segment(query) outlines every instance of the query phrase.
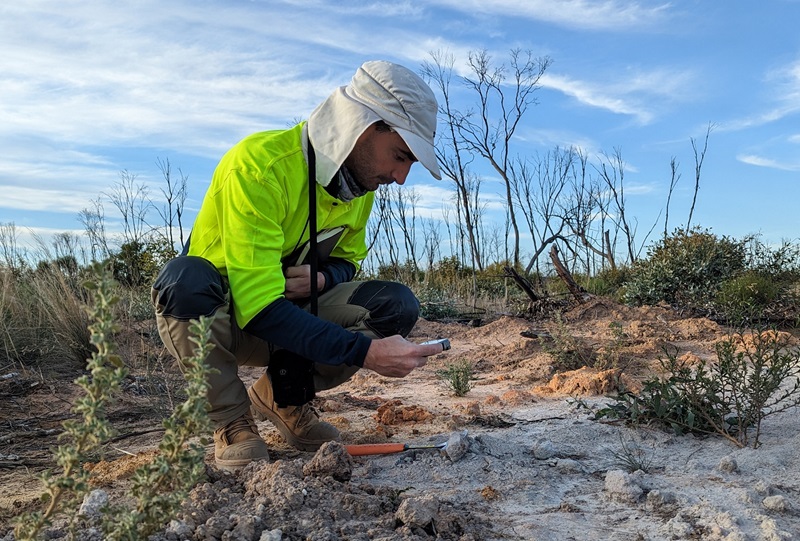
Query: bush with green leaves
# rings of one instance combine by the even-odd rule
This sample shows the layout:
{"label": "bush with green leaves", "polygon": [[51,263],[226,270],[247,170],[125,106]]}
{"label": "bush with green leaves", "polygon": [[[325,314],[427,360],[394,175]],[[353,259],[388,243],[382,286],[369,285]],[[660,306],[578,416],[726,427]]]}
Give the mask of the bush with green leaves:
{"label": "bush with green leaves", "polygon": [[722,283],[736,276],[746,267],[746,243],[724,236],[718,236],[707,230],[695,228],[688,231],[679,229],[650,248],[646,258],[636,262],[631,269],[631,275],[624,287],[623,299],[626,303],[638,305],[647,304],[656,304],[663,301],[678,306],[699,309],[709,309]]}
{"label": "bush with green leaves", "polygon": [[470,361],[463,359],[463,360],[447,364],[445,368],[436,372],[437,376],[445,382],[455,395],[459,397],[464,396],[471,390],[472,386],[473,370],[473,366]]}
{"label": "bush with green leaves", "polygon": [[676,351],[668,352],[666,361],[662,360],[662,365],[667,374],[666,378],[651,378],[645,382],[643,390],[637,394],[628,392],[619,394],[612,403],[597,411],[597,417],[621,418],[636,424],[654,423],[671,428],[675,433],[719,434],[739,446],[759,447],[762,422],[766,417],[800,405],[800,348],[790,346],[780,333],[765,331],[745,335],[739,334],[717,344],[717,363],[701,361],[693,367],[678,359]]}
{"label": "bush with green leaves", "polygon": [[[63,513],[70,517],[70,531],[74,528],[79,517],[75,509],[89,489],[89,471],[82,466],[115,433],[106,416],[107,407],[127,375],[127,370],[117,353],[113,338],[119,327],[113,320],[113,307],[119,299],[114,295],[115,285],[104,271],[97,282],[86,282],[85,287],[93,292],[94,301],[88,309],[93,322],[89,327],[92,345],[95,349],[87,363],[88,373],[75,381],[84,391],[84,395],[77,399],[72,410],[78,418],[64,422],[63,442],[54,453],[61,472],[57,475],[47,472],[43,475],[45,510],[18,516],[14,532],[15,540],[36,540],[57,514]],[[104,539],[113,540],[145,539],[177,513],[189,490],[205,473],[204,461],[205,449],[200,443],[190,443],[191,436],[210,431],[207,395],[210,370],[204,362],[210,350],[210,319],[202,318],[192,325],[193,340],[197,345],[194,356],[183,361],[187,383],[187,398],[164,423],[165,430],[157,458],[134,472],[131,494],[135,501],[134,508],[113,504],[106,507],[103,523]]]}
{"label": "bush with green leaves", "polygon": [[754,271],[748,271],[721,284],[714,301],[715,305],[720,312],[725,315],[725,319],[732,324],[744,326],[761,320],[782,295],[782,286],[770,276]]}

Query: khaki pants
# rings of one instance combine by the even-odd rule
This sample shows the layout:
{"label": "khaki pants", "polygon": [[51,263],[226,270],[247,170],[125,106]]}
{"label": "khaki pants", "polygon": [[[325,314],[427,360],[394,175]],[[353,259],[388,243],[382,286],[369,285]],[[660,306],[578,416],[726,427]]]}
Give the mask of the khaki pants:
{"label": "khaki pants", "polygon": [[[168,263],[160,273],[151,292],[160,336],[170,353],[180,360],[192,355],[196,346],[190,339],[189,327],[191,320],[203,316],[212,317],[211,342],[214,346],[206,360],[207,364],[219,372],[209,376],[210,388],[207,396],[211,406],[209,416],[217,426],[224,426],[247,411],[250,404],[244,384],[238,376],[238,366],[267,366],[275,346],[241,330],[232,315],[230,291],[227,282],[210,263],[200,257],[182,256]],[[339,284],[318,297],[318,316],[354,332],[360,332],[372,338],[379,338],[395,334],[407,335],[416,321],[418,313],[418,302],[407,287],[393,282],[372,281],[368,282],[350,282]],[[360,367],[343,365],[335,366],[315,363],[314,378],[316,391],[330,389],[344,383],[358,371]]]}

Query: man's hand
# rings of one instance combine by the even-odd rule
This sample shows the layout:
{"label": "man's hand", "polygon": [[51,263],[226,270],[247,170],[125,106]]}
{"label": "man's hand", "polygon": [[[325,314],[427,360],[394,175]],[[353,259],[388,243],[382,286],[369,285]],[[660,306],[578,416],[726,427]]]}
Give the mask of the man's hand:
{"label": "man's hand", "polygon": [[443,352],[443,346],[439,344],[423,345],[408,341],[398,334],[387,338],[373,340],[366,357],[363,366],[387,377],[405,377],[415,369],[424,366],[427,362],[427,357]]}
{"label": "man's hand", "polygon": [[[300,266],[288,267],[285,273],[285,287],[284,296],[288,299],[304,299],[310,297],[311,290],[310,283],[310,265],[305,264]],[[325,275],[318,271],[317,276],[317,283],[318,291],[323,291],[325,284]]]}

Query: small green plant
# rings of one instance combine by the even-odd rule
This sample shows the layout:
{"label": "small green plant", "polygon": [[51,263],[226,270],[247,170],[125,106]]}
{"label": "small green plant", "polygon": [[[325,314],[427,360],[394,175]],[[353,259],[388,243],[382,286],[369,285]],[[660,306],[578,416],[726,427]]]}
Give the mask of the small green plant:
{"label": "small green plant", "polygon": [[[135,500],[135,507],[130,508],[119,505],[108,505],[103,522],[104,540],[130,540],[143,539],[167,522],[178,510],[190,488],[204,475],[204,447],[199,443],[189,443],[192,434],[209,432],[210,426],[207,397],[209,369],[204,362],[211,348],[210,337],[211,319],[202,318],[192,324],[193,341],[197,344],[193,357],[184,360],[188,398],[164,421],[165,433],[159,448],[159,454],[154,461],[141,467],[134,473],[131,494]],[[62,471],[58,477],[49,473],[43,474],[45,511],[22,515],[17,519],[14,534],[18,541],[35,540],[57,514],[73,509],[89,489],[89,472],[83,468],[83,462],[114,434],[106,418],[105,408],[128,373],[117,353],[111,336],[118,330],[113,318],[112,306],[119,300],[113,295],[114,283],[106,272],[101,272],[97,283],[89,282],[85,286],[93,292],[94,301],[89,310],[93,323],[90,327],[91,342],[96,349],[88,361],[89,376],[82,376],[75,381],[86,393],[74,403],[73,411],[80,419],[65,421],[62,439],[69,440],[55,451],[56,460]],[[73,512],[70,528],[74,527],[78,514]]]}
{"label": "small green plant", "polygon": [[760,445],[761,425],[764,418],[800,404],[800,348],[792,348],[775,332],[752,333],[752,346],[746,346],[745,336],[740,334],[717,344],[717,363],[700,362],[694,368],[678,360],[674,351],[661,364],[669,376],[665,379],[654,378],[645,382],[640,394],[622,393],[615,398],[615,402],[597,412],[596,418],[609,417],[625,419],[633,423],[655,422],[670,427],[677,433],[719,434],[741,447]]}
{"label": "small green plant", "polygon": [[766,313],[769,307],[777,301],[782,293],[782,286],[775,280],[766,274],[750,271],[730,280],[723,282],[716,296],[715,304],[727,321],[735,325],[742,325],[758,321],[762,315]]}
{"label": "small green plant", "polygon": [[599,369],[618,368],[622,365],[625,360],[622,350],[627,344],[628,337],[624,331],[621,323],[615,321],[609,324],[609,328],[612,334],[612,339],[610,343],[604,346],[597,351],[594,367]]}
{"label": "small green plant", "polygon": [[471,381],[473,377],[473,365],[465,359],[460,361],[452,363],[448,363],[445,368],[436,372],[437,376],[446,382],[448,386],[457,397],[465,396],[471,389],[472,385]]}
{"label": "small green plant", "polygon": [[594,366],[595,358],[593,350],[572,335],[564,322],[560,313],[556,312],[554,318],[554,324],[549,337],[539,337],[539,341],[543,349],[553,360],[553,368],[559,372],[576,370],[586,366]]}
{"label": "small green plant", "polygon": [[630,473],[637,471],[648,473],[652,470],[654,462],[653,449],[648,450],[644,448],[639,444],[623,438],[622,434],[619,434],[620,448],[611,452],[615,460],[614,465]]}
{"label": "small green plant", "polygon": [[190,490],[205,474],[203,442],[189,442],[192,435],[207,433],[212,429],[207,413],[208,407],[207,394],[209,386],[207,378],[210,370],[204,362],[213,346],[210,342],[210,330],[213,319],[201,317],[199,321],[193,321],[189,331],[194,335],[190,338],[197,346],[192,357],[182,361],[187,382],[187,399],[175,409],[172,415],[163,422],[165,432],[159,447],[159,453],[154,461],[137,469],[133,476],[131,494],[136,500],[135,508],[129,509],[123,506],[111,506],[105,516],[104,529],[109,540],[126,540],[145,539],[172,518],[180,508]]}

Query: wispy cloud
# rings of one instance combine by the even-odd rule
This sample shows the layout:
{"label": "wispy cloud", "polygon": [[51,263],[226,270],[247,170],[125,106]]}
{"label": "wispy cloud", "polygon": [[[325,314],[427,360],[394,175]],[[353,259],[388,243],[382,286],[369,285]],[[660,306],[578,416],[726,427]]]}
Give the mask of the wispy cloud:
{"label": "wispy cloud", "polygon": [[691,70],[675,70],[659,69],[648,71],[632,71],[615,73],[611,82],[592,82],[577,80],[566,75],[547,73],[541,79],[542,86],[565,94],[588,106],[603,109],[613,113],[631,116],[640,124],[649,124],[655,119],[657,112],[663,108],[662,103],[679,102],[688,99],[685,88],[692,88],[692,82],[696,77]]}
{"label": "wispy cloud", "polygon": [[670,16],[670,3],[649,4],[637,2],[627,2],[616,0],[597,1],[587,0],[563,0],[556,2],[549,0],[493,0],[489,2],[482,0],[435,0],[436,4],[469,13],[489,14],[515,17],[547,22],[570,28],[598,30],[615,30],[630,29],[642,31],[665,22]]}
{"label": "wispy cloud", "polygon": [[735,158],[739,161],[751,165],[786,171],[800,171],[800,164],[795,163],[793,164],[783,163],[773,159],[751,154],[740,154]]}
{"label": "wispy cloud", "polygon": [[800,112],[800,57],[789,64],[770,71],[764,77],[764,81],[773,96],[772,105],[762,111],[745,117],[722,123],[720,127],[723,131],[736,131],[764,125],[781,120],[786,117]]}

